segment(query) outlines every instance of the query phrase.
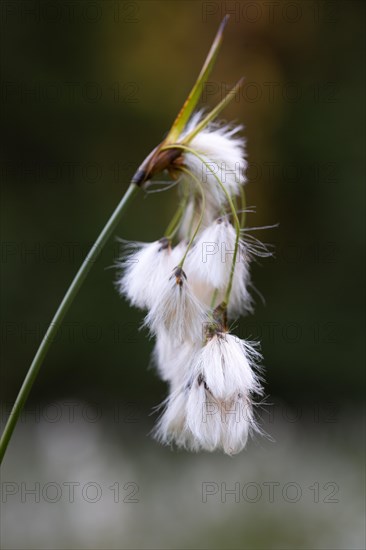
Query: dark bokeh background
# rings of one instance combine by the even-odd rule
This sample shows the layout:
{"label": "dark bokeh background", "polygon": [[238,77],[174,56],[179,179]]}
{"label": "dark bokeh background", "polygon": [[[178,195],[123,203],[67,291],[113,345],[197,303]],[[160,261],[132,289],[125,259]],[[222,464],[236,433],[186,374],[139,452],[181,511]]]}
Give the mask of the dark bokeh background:
{"label": "dark bokeh background", "polygon": [[[269,401],[326,415],[337,413],[339,441],[347,423],[343,414],[346,409],[352,425],[358,420],[364,394],[364,252],[364,48],[365,12],[363,2],[283,2],[233,3],[176,1],[18,2],[4,0],[2,7],[2,311],[2,396],[5,407],[13,401],[46,326],[86,252],[126,188],[136,167],[167,131],[199,71],[224,11],[233,11],[217,65],[204,94],[203,105],[214,105],[242,74],[246,78],[242,94],[225,110],[224,117],[245,124],[249,158],[247,201],[257,209],[247,220],[252,227],[279,223],[279,228],[255,232],[256,237],[275,245],[276,257],[253,267],[253,280],[267,303],[258,302],[254,316],[239,321],[236,333],[257,338],[262,342]],[[31,392],[30,408],[44,403],[72,401],[108,408],[115,402],[134,403],[141,421],[117,438],[119,451],[142,436],[145,452],[156,452],[156,443],[144,436],[153,422],[148,412],[165,397],[166,387],[148,367],[153,344],[139,327],[143,316],[120,299],[113,286],[119,244],[112,240],[98,260],[71,309]],[[172,192],[137,198],[120,225],[116,236],[133,240],[153,240],[160,237],[175,209],[176,195]],[[312,543],[287,539],[281,529],[271,545]],[[23,441],[20,427],[9,450],[9,461]],[[176,547],[200,543],[177,537]],[[52,547],[66,547],[69,542],[61,537]],[[128,541],[133,547],[149,547],[147,542]],[[8,545],[25,542],[8,534]],[[269,544],[253,537],[251,545]],[[62,439],[68,450],[68,429]],[[315,425],[304,428],[311,436]],[[316,444],[310,455],[317,460]],[[39,545],[48,543],[33,537]]]}

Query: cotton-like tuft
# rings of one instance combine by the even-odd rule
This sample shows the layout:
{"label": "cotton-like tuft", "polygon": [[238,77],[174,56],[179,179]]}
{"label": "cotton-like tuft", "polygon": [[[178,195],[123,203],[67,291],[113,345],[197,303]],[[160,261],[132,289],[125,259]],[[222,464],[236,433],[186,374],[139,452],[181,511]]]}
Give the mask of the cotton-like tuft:
{"label": "cotton-like tuft", "polygon": [[195,451],[200,450],[213,451],[219,449],[230,455],[240,452],[245,446],[249,435],[258,430],[253,410],[253,396],[262,394],[262,389],[258,376],[255,371],[260,354],[253,345],[228,334],[217,333],[200,350],[193,355],[180,385],[176,387],[167,400],[165,410],[160,419],[155,433],[159,440],[166,444],[173,444]]}
{"label": "cotton-like tuft", "polygon": [[260,360],[261,356],[253,345],[231,334],[219,332],[212,337],[201,349],[195,357],[193,375],[203,379],[208,389],[215,398],[222,400],[230,400],[238,395],[242,395],[248,397],[253,394],[261,394],[262,390],[258,377],[255,371],[257,362]]}
{"label": "cotton-like tuft", "polygon": [[164,330],[168,331],[173,342],[180,344],[187,341],[194,343],[202,341],[204,329],[207,323],[207,316],[204,307],[195,296],[192,291],[186,275],[181,268],[176,268],[170,276],[165,278],[161,288],[161,292],[156,294],[154,303],[152,306],[145,319],[145,325],[148,326],[153,334],[157,334],[160,330]]}
{"label": "cotton-like tuft", "polygon": [[207,285],[212,289],[224,289],[228,284],[230,276],[236,239],[236,231],[226,218],[220,218],[199,234],[199,237],[190,251],[187,259],[186,268],[187,271],[193,279]]}
{"label": "cotton-like tuft", "polygon": [[131,304],[141,309],[146,309],[152,306],[161,287],[163,282],[169,275],[174,265],[174,261],[172,251],[168,239],[164,239],[150,243],[129,243],[130,253],[120,262],[121,273],[117,283],[118,291],[128,298]]}
{"label": "cotton-like tuft", "polygon": [[183,383],[182,386],[171,392],[165,403],[165,409],[153,431],[155,438],[162,443],[166,445],[175,445],[178,447],[193,451],[201,450],[198,440],[193,435],[187,423],[187,401],[189,394],[189,386]]}
{"label": "cotton-like tuft", "polygon": [[167,330],[162,328],[156,333],[156,341],[153,353],[153,359],[161,378],[169,383],[171,392],[183,385],[189,375],[192,359],[200,348],[200,344],[196,344],[189,341],[178,344],[172,340],[170,334]]}
{"label": "cotton-like tuft", "polygon": [[[235,128],[225,125],[211,124],[196,135],[188,145],[205,160],[206,165],[196,156],[188,151],[184,154],[187,167],[191,170],[202,183],[206,193],[208,202],[216,207],[218,212],[228,202],[225,193],[219,185],[215,176],[219,178],[231,197],[240,195],[240,187],[245,184],[246,180],[245,172],[247,167],[247,162],[245,158],[245,140],[237,134],[243,128],[240,126]],[[197,112],[192,118],[183,135],[188,134],[199,122],[202,114]]]}

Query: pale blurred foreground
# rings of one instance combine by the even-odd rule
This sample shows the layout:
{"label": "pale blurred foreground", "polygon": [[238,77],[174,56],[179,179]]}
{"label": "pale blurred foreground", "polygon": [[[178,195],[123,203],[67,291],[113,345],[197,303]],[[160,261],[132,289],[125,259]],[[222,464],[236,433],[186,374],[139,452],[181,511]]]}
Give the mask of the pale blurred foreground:
{"label": "pale blurred foreground", "polygon": [[362,417],[354,411],[332,411],[328,405],[290,413],[277,406],[274,414],[266,417],[265,427],[276,441],[258,438],[241,454],[232,458],[217,454],[190,454],[161,447],[146,435],[150,426],[138,422],[118,421],[112,415],[91,423],[78,414],[72,420],[64,414],[57,422],[51,422],[50,413],[38,422],[25,421],[19,425],[4,464],[2,479],[2,549],[147,548],[255,548],[364,549],[364,492],[362,443]]}

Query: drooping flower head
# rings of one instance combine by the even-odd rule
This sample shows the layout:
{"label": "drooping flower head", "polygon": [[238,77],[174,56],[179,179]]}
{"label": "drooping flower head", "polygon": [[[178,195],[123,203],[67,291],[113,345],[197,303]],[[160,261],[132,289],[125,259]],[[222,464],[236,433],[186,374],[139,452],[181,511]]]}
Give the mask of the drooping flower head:
{"label": "drooping flower head", "polygon": [[196,451],[222,449],[225,453],[234,454],[244,448],[249,434],[258,430],[252,405],[263,392],[257,366],[261,356],[255,345],[230,334],[227,320],[252,311],[253,303],[250,292],[250,265],[255,248],[244,235],[246,206],[244,189],[246,165],[245,142],[241,134],[242,127],[217,123],[216,118],[238,91],[241,80],[211,112],[194,111],[214,63],[228,17],[224,18],[197,81],[164,140],[148,155],[135,174],[133,182],[148,191],[156,174],[167,172],[178,189],[179,203],[178,208],[162,238],[151,243],[141,243],[122,260],[118,289],[134,305],[147,311],[144,323],[156,339],[153,356],[158,373],[169,385],[170,393],[164,404],[164,411],[159,420],[155,434],[162,441]]}
{"label": "drooping flower head", "polygon": [[[258,374],[258,362],[261,356],[253,343],[247,342],[227,333],[215,332],[201,349],[192,354],[191,361],[179,386],[175,388],[167,402],[165,410],[159,421],[155,434],[163,442],[196,450],[202,449],[210,451],[219,448],[228,454],[235,454],[243,449],[250,434],[258,430],[253,409],[253,399],[262,395],[263,391]],[[174,422],[175,411],[179,404],[179,423]]]}
{"label": "drooping flower head", "polygon": [[153,307],[150,310],[145,320],[146,325],[150,327],[151,331],[155,334],[164,329],[169,332],[171,339],[179,344],[186,342],[184,341],[193,342],[202,341],[202,332],[206,318],[205,311],[200,303],[191,290],[186,274],[181,267],[177,267],[166,281],[165,285],[162,289],[160,295],[156,297]]}
{"label": "drooping flower head", "polygon": [[152,306],[157,292],[165,278],[170,272],[173,267],[174,260],[169,239],[163,238],[158,241],[150,243],[130,243],[129,248],[129,252],[119,264],[120,270],[120,276],[117,282],[117,287],[121,294],[128,298],[131,304],[142,309],[146,309]]}

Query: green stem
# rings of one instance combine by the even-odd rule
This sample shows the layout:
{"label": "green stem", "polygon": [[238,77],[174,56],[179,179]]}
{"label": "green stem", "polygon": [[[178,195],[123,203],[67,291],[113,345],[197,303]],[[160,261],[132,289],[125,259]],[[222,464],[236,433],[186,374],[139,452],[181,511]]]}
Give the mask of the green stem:
{"label": "green stem", "polygon": [[164,149],[169,148],[179,148],[196,156],[212,173],[225,195],[232,213],[235,227],[236,231],[236,238],[234,251],[232,264],[231,268],[230,277],[223,304],[226,308],[227,307],[230,297],[233,282],[233,278],[235,270],[236,264],[236,260],[239,246],[240,234],[240,222],[232,199],[226,188],[212,168],[209,163],[207,163],[203,157],[193,149],[183,144],[178,143],[171,146],[164,147]]}
{"label": "green stem", "polygon": [[34,383],[47,352],[58,330],[65,315],[77,294],[93,264],[119,222],[121,216],[132,199],[137,193],[139,188],[136,184],[131,184],[113,213],[80,267],[53,318],[40,345],[21,387],[7,422],[0,441],[0,464],[4,456],[13,432],[33,384]]}
{"label": "green stem", "polygon": [[214,309],[218,294],[219,291],[218,288],[215,288],[213,292],[211,300],[210,309],[212,310]]}
{"label": "green stem", "polygon": [[182,217],[182,215],[184,211],[184,207],[183,203],[181,203],[178,208],[164,233],[164,236],[170,240],[174,237],[177,230]]}
{"label": "green stem", "polygon": [[193,206],[191,215],[190,219],[187,234],[187,238],[189,242],[190,237],[191,237],[194,225],[195,215],[196,214],[195,207],[198,203],[197,195],[195,194],[194,194],[192,199],[193,203]]}
{"label": "green stem", "polygon": [[186,250],[182,259],[178,265],[182,268],[190,248],[201,226],[205,209],[205,197],[202,185],[198,178],[197,178],[193,172],[182,166],[181,165],[180,170],[188,175],[195,180],[200,190],[202,198],[201,214],[195,230],[189,240]]}
{"label": "green stem", "polygon": [[165,237],[171,240],[173,239],[180,225],[184,211],[187,205],[189,194],[187,190],[182,198],[180,203],[164,234]]}
{"label": "green stem", "polygon": [[246,199],[245,192],[243,184],[241,185],[240,186],[241,208],[241,213],[240,222],[241,228],[244,228],[246,219],[246,210],[245,212],[246,206]]}

